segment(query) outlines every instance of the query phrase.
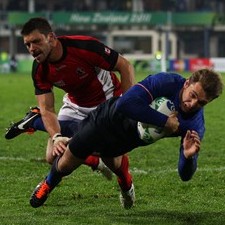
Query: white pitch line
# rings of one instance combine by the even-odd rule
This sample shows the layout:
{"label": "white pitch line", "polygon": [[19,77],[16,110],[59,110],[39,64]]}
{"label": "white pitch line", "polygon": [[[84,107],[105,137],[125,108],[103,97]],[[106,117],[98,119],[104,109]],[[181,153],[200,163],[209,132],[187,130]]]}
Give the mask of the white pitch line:
{"label": "white pitch line", "polygon": [[[173,169],[159,170],[155,170],[151,169],[147,170],[139,169],[135,167],[131,168],[130,167],[130,171],[135,174],[149,174],[154,173],[155,175],[155,173],[159,174],[172,173],[177,172],[177,169]],[[219,167],[217,168],[197,168],[197,171],[204,172],[216,172],[216,171],[218,172],[225,171],[225,167]]]}
{"label": "white pitch line", "polygon": [[31,160],[24,159],[26,158],[18,157],[6,157],[2,156],[4,157],[0,157],[0,161],[17,161],[28,162]]}
{"label": "white pitch line", "polygon": [[[143,175],[154,173],[160,174],[161,173],[163,174],[168,173],[172,173],[177,172],[177,169],[173,169],[157,170],[152,169],[146,170],[140,169],[135,167],[131,167],[133,168],[130,168],[130,171],[135,174],[145,174]],[[33,161],[35,160],[34,159],[27,159],[20,157],[6,157],[2,156],[1,158],[0,156],[0,161],[14,161],[29,162]],[[208,168],[204,167],[202,168],[197,168],[197,171],[204,172],[216,172],[225,171],[225,167],[220,167]],[[38,162],[39,161],[38,157],[37,160],[34,161],[36,161]]]}
{"label": "white pitch line", "polygon": [[172,173],[177,172],[177,169],[173,169],[159,170],[155,170],[151,169],[147,170],[139,169],[135,167],[131,168],[130,169],[131,173],[138,174],[145,174],[143,175],[151,174],[159,174]]}

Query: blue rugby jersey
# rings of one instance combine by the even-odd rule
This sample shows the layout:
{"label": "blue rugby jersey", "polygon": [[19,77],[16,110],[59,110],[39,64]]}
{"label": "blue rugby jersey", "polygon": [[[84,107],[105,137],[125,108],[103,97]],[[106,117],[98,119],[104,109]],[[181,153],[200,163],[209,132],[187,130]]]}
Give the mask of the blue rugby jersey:
{"label": "blue rugby jersey", "polygon": [[197,167],[197,154],[191,159],[186,159],[183,154],[183,146],[182,148],[183,139],[188,129],[197,131],[201,139],[203,138],[205,130],[204,122],[203,109],[201,109],[194,113],[190,114],[186,114],[182,112],[179,106],[179,98],[180,92],[184,84],[185,80],[181,75],[173,73],[159,73],[154,75],[150,75],[142,81],[135,85],[123,95],[124,96],[117,101],[117,109],[121,112],[126,116],[137,121],[163,127],[167,120],[168,116],[161,114],[163,113],[158,112],[150,107],[149,106],[154,99],[158,97],[166,97],[174,103],[176,111],[178,112],[178,119],[180,124],[179,128],[179,132],[173,136],[181,136],[180,152],[180,156],[179,161],[178,170],[182,180],[189,180],[195,171]]}

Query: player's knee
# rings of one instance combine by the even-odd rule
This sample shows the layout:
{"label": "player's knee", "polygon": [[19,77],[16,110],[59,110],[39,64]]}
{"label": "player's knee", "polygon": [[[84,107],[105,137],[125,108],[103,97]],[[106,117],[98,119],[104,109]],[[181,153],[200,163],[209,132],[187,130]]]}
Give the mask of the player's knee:
{"label": "player's knee", "polygon": [[59,171],[64,173],[68,175],[69,174],[71,173],[76,169],[82,164],[84,163],[84,159],[79,159],[81,158],[76,157],[71,153],[69,149],[67,149],[59,160],[58,163],[58,169]]}
{"label": "player's knee", "polygon": [[49,138],[47,143],[46,152],[46,159],[47,163],[52,164],[54,162],[55,158],[52,153],[53,144],[51,138]]}
{"label": "player's knee", "polygon": [[46,162],[52,165],[54,161],[55,157],[51,156],[53,155],[47,154],[46,155]]}

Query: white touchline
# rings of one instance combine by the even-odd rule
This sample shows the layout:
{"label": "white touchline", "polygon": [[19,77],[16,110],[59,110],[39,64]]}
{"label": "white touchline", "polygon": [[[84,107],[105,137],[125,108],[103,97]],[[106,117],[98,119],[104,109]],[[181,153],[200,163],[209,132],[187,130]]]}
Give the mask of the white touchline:
{"label": "white touchline", "polygon": [[[145,174],[145,175],[149,174],[172,173],[177,172],[177,169],[168,169],[158,170],[154,168],[148,169],[147,170],[136,168],[138,167],[131,167],[130,170],[132,173],[137,174]],[[31,162],[31,161],[38,162],[39,160],[39,158],[36,159],[38,160],[34,160],[34,158],[30,159],[26,159],[21,157],[6,157],[2,156],[1,158],[0,156],[0,161],[14,161]],[[198,166],[197,171],[204,172],[222,171],[225,171],[225,167],[210,167],[212,168],[206,167],[199,167]]]}

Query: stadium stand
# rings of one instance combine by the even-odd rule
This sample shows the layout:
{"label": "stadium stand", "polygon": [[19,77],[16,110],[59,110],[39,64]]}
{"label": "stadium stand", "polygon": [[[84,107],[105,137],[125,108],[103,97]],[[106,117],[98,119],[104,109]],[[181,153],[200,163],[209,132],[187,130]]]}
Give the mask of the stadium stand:
{"label": "stadium stand", "polygon": [[[0,52],[6,52],[11,56],[16,54],[19,68],[21,60],[29,60],[26,50],[23,45],[19,32],[22,25],[29,17],[36,16],[43,16],[50,20],[55,28],[57,35],[66,34],[82,34],[95,36],[126,56],[132,60],[145,60],[154,59],[156,51],[161,51],[166,59],[177,60],[183,60],[190,58],[196,58],[225,57],[225,39],[224,35],[225,25],[225,2],[221,0],[170,0],[166,1],[162,0],[113,0],[109,1],[101,0],[47,0],[1,0],[0,5]],[[176,65],[185,67],[185,60],[181,63],[178,61]]]}

